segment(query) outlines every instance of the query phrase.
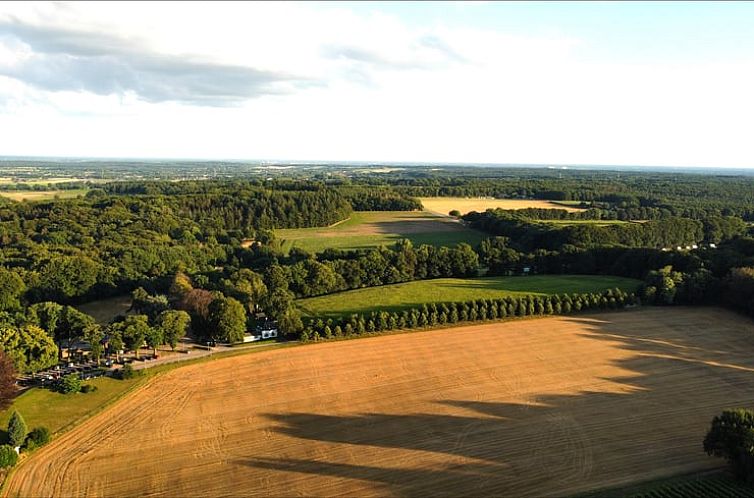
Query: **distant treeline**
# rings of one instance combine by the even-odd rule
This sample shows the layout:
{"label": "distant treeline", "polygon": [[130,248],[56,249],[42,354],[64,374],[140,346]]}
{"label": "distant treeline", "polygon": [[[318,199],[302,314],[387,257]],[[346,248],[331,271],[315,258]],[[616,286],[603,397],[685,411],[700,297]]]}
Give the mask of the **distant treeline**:
{"label": "distant treeline", "polygon": [[754,221],[754,178],[748,177],[655,173],[619,173],[603,171],[562,172],[523,170],[519,172],[511,170],[487,171],[478,169],[473,172],[480,176],[430,176],[418,178],[387,180],[399,192],[416,197],[443,196],[514,198],[527,198],[553,200],[581,201],[612,210],[629,210],[641,208],[653,208],[649,211],[632,213],[632,217],[620,217],[614,219],[655,219],[667,216],[674,216],[700,219],[711,215],[720,216],[738,216],[746,220]]}
{"label": "distant treeline", "polygon": [[746,233],[748,227],[739,217],[707,217],[702,221],[686,218],[671,217],[642,223],[630,223],[601,226],[597,224],[584,224],[560,226],[535,223],[525,215],[533,215],[540,219],[564,219],[548,217],[542,210],[526,210],[522,213],[515,211],[496,209],[481,213],[471,212],[462,218],[472,227],[495,235],[509,237],[520,250],[548,249],[553,250],[567,245],[586,248],[604,246],[614,246],[664,248],[697,244],[701,242],[716,242]]}

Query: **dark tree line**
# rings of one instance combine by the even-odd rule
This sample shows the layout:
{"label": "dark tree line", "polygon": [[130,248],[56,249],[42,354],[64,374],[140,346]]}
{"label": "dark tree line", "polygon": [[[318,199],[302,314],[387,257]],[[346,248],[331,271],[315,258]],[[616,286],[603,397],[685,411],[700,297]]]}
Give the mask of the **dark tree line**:
{"label": "dark tree line", "polygon": [[625,223],[602,226],[598,224],[582,224],[559,226],[539,223],[516,212],[497,209],[481,213],[473,212],[463,216],[464,221],[472,227],[494,235],[507,237],[517,249],[527,251],[540,249],[551,250],[558,250],[566,246],[585,248],[611,246],[659,248],[672,248],[706,242],[719,242],[720,240],[745,233],[746,225],[738,218],[724,218],[716,217],[703,221],[674,217],[640,223]]}
{"label": "dark tree line", "polygon": [[322,261],[310,258],[282,267],[288,287],[297,297],[308,297],[352,289],[378,286],[402,282],[432,278],[476,276],[478,268],[478,256],[469,244],[460,244],[455,247],[437,247],[429,245],[414,247],[409,240],[403,240],[392,248],[382,247],[376,250],[361,252],[340,252],[341,258],[333,259],[335,252],[326,253]]}
{"label": "dark tree line", "polygon": [[459,323],[501,320],[517,317],[559,315],[594,310],[616,310],[638,303],[638,298],[619,289],[611,289],[601,293],[552,295],[544,296],[530,295],[497,299],[482,299],[458,302],[432,303],[402,311],[375,311],[368,314],[354,314],[349,317],[340,319],[310,319],[301,333],[301,340],[308,341],[349,337],[395,330],[419,329]]}

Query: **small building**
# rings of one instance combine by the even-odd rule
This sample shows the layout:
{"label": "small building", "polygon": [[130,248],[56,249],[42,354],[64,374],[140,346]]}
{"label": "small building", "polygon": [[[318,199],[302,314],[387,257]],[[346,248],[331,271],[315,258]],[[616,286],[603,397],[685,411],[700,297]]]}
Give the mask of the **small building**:
{"label": "small building", "polygon": [[269,339],[277,338],[279,334],[276,321],[264,318],[263,321],[260,321],[251,333],[244,336],[243,342],[246,343]]}

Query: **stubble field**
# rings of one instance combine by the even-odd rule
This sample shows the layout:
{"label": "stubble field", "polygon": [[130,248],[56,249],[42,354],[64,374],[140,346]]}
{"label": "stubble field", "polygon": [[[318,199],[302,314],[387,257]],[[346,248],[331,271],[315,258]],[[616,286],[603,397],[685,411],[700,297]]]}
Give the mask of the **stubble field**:
{"label": "stubble field", "polygon": [[448,215],[451,210],[457,210],[464,214],[472,211],[483,212],[487,210],[496,208],[513,210],[530,208],[551,209],[559,209],[574,212],[582,211],[582,208],[572,206],[567,203],[559,203],[554,201],[527,199],[505,199],[483,198],[443,197],[428,197],[419,199],[423,205],[424,209],[430,212],[444,215]]}
{"label": "stubble field", "polygon": [[560,496],[720,466],[722,462],[705,456],[700,445],[711,418],[723,408],[749,405],[754,396],[754,328],[748,320],[719,309],[652,308],[640,311],[518,321],[329,343],[236,357],[177,369],[149,381],[144,387],[36,453],[11,476],[3,492],[8,496],[218,496],[370,495],[455,496],[461,495]]}

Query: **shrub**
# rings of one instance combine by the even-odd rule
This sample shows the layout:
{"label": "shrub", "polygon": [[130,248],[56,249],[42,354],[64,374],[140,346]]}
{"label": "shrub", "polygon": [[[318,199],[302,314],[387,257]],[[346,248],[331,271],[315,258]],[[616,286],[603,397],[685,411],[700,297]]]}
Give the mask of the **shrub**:
{"label": "shrub", "polygon": [[0,468],[5,468],[12,467],[16,464],[18,459],[18,455],[13,447],[9,445],[0,445]]}
{"label": "shrub", "polygon": [[97,386],[95,386],[90,384],[86,384],[82,386],[81,387],[81,392],[84,393],[89,393],[97,391]]}
{"label": "shrub", "polygon": [[81,379],[78,374],[73,373],[65,376],[60,380],[57,386],[57,390],[64,394],[77,393],[81,391],[82,387]]}
{"label": "shrub", "polygon": [[33,429],[29,434],[26,441],[26,445],[27,449],[31,449],[42,446],[48,443],[51,437],[50,431],[47,427],[41,426]]}
{"label": "shrub", "polygon": [[125,380],[132,379],[138,377],[141,373],[133,368],[132,365],[127,363],[119,370],[118,375],[119,379]]}

